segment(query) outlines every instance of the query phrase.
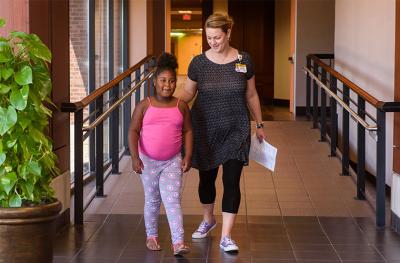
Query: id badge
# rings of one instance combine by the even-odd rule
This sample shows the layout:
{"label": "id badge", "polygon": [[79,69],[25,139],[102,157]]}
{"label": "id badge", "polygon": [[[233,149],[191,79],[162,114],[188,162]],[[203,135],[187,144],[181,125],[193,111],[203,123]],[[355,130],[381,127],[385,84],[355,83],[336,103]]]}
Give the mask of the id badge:
{"label": "id badge", "polygon": [[237,63],[236,63],[235,67],[235,71],[241,73],[247,73],[247,68],[245,64]]}

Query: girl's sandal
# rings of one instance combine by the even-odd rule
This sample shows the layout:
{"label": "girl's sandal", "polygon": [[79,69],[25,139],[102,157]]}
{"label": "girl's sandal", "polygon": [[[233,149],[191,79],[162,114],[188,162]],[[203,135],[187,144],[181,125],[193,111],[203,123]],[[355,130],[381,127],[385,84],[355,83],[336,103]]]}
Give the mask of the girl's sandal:
{"label": "girl's sandal", "polygon": [[146,247],[150,250],[155,251],[159,251],[161,250],[161,246],[159,245],[157,237],[148,237],[146,241]]}
{"label": "girl's sandal", "polygon": [[172,246],[174,256],[177,256],[189,253],[190,252],[190,248],[183,243],[177,243]]}

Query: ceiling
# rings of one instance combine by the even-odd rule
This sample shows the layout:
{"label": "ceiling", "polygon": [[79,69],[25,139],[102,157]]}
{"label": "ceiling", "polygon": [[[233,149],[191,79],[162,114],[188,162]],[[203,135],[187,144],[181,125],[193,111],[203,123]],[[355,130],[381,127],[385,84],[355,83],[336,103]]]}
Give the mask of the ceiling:
{"label": "ceiling", "polygon": [[202,0],[171,0],[171,9],[173,10],[182,9],[180,8],[191,9],[200,9],[201,11],[202,4]]}
{"label": "ceiling", "polygon": [[[198,29],[202,28],[202,17],[201,13],[202,7],[202,0],[171,0],[171,30],[178,29]],[[183,20],[183,15],[178,13],[179,10],[184,11],[192,11],[191,19],[187,21]]]}

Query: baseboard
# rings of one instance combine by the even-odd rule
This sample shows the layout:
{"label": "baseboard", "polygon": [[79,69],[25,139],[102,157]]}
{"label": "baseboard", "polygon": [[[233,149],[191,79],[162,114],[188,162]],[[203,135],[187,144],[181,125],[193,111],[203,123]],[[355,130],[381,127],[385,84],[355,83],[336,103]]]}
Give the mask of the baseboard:
{"label": "baseboard", "polygon": [[305,116],[306,114],[306,107],[302,106],[297,106],[296,109],[296,116]]}
{"label": "baseboard", "polygon": [[[306,107],[304,106],[297,106],[296,109],[296,116],[305,116],[306,114]],[[330,116],[330,107],[326,107],[326,110],[327,118],[331,117]],[[320,117],[321,111],[321,107],[318,107],[318,114]],[[310,107],[310,112],[312,116],[313,111],[313,107]]]}
{"label": "baseboard", "polygon": [[391,212],[391,227],[395,232],[400,234],[400,219],[398,215],[396,215],[392,210]]}
{"label": "baseboard", "polygon": [[289,107],[290,105],[290,100],[282,99],[273,99],[273,105],[276,106]]}
{"label": "baseboard", "polygon": [[56,233],[60,232],[65,227],[70,225],[70,208],[66,208],[55,221]]}

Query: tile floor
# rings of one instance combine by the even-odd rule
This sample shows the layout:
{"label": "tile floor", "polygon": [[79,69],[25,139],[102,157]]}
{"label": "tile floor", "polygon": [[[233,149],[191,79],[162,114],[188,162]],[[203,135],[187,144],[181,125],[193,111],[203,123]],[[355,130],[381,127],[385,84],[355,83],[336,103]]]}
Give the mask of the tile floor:
{"label": "tile floor", "polygon": [[[184,175],[183,199],[182,203],[187,242],[193,248],[191,253],[181,258],[173,257],[170,249],[168,224],[163,210],[160,219],[160,237],[164,250],[157,252],[147,251],[144,245],[145,236],[143,221],[143,190],[138,177],[130,173],[130,162],[128,158],[121,160],[121,175],[111,175],[105,186],[106,198],[95,199],[85,213],[85,224],[83,228],[70,227],[58,235],[55,246],[54,262],[282,262],[377,262],[400,263],[400,236],[392,232],[389,228],[377,230],[374,224],[374,212],[366,201],[355,200],[355,185],[351,177],[340,176],[340,160],[329,157],[329,144],[318,142],[320,131],[311,129],[310,122],[296,121],[266,122],[265,131],[269,142],[279,148],[275,172],[271,172],[254,162],[244,169],[241,182],[242,200],[233,234],[241,250],[236,254],[229,254],[221,252],[218,245],[221,223],[208,239],[197,241],[190,238],[191,233],[201,220],[201,208],[197,195],[198,178],[195,169]],[[220,211],[222,184],[219,175],[216,205],[217,222],[221,222]]]}

